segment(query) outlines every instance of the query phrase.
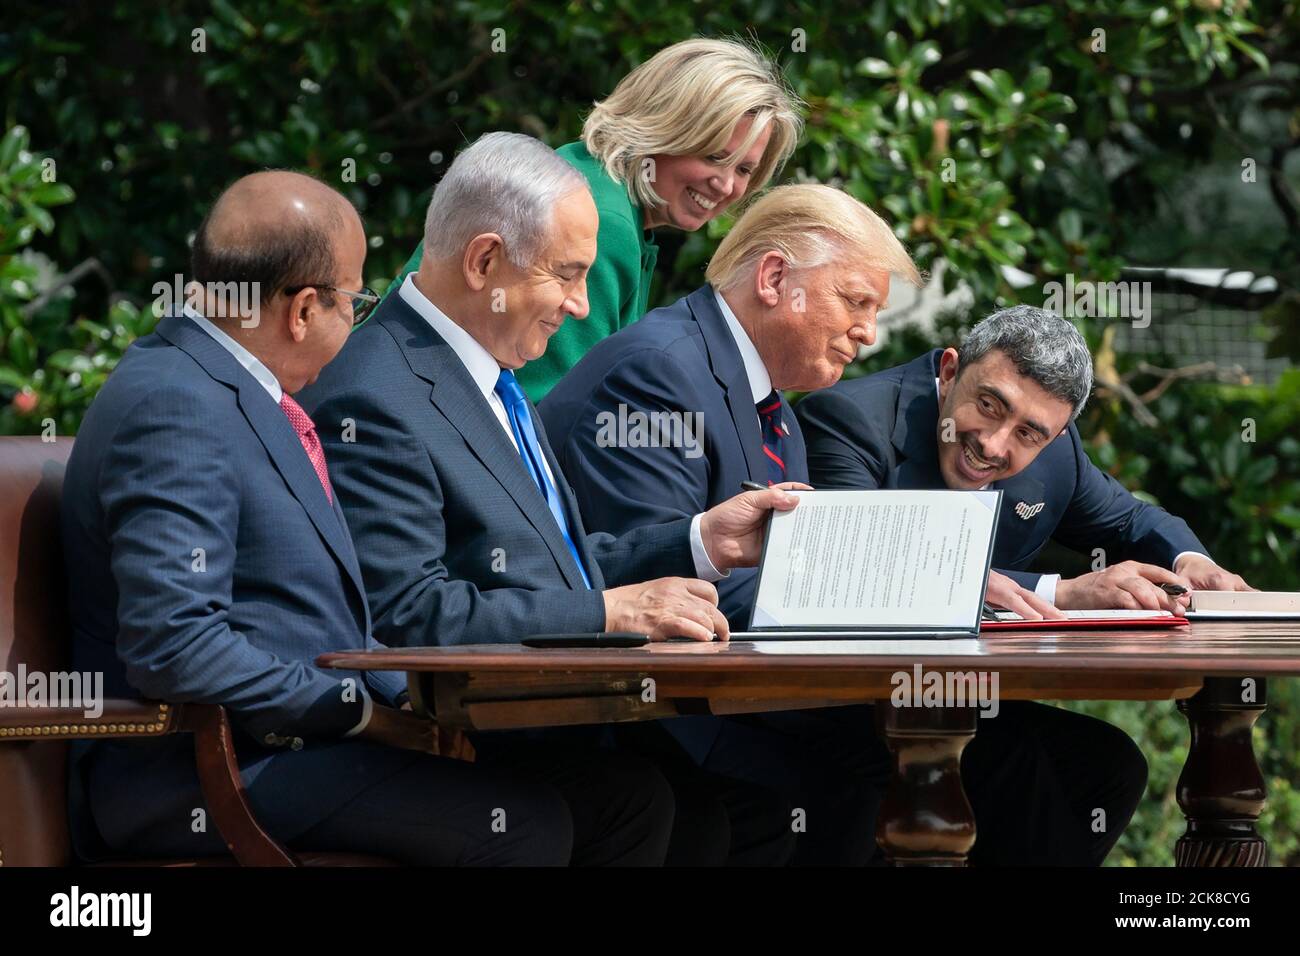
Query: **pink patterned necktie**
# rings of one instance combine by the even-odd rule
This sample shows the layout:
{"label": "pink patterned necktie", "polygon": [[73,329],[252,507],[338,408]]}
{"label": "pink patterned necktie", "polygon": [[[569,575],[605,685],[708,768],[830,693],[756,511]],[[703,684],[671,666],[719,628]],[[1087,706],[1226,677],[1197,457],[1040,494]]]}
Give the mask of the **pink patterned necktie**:
{"label": "pink patterned necktie", "polygon": [[305,411],[286,391],[282,396],[280,405],[298,436],[307,455],[321,482],[327,498],[332,506],[332,492],[327,470],[324,452],[312,421]]}

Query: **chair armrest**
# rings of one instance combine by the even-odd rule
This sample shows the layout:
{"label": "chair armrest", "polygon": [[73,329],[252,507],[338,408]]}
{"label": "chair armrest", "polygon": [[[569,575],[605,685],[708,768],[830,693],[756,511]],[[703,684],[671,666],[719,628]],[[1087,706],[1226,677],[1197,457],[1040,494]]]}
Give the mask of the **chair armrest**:
{"label": "chair armrest", "polygon": [[184,723],[187,729],[194,733],[195,758],[202,791],[218,831],[238,863],[243,866],[301,866],[300,861],[285,847],[264,830],[253,814],[241,779],[233,745],[231,725],[225,708],[219,705],[186,705]]}
{"label": "chair armrest", "polygon": [[178,732],[177,719],[182,708],[167,703],[115,698],[103,699],[101,713],[95,717],[87,717],[83,707],[28,706],[0,708],[0,740],[85,739],[146,736],[155,737]]}
{"label": "chair armrest", "polygon": [[85,740],[134,737],[159,737],[177,733],[193,733],[197,771],[204,798],[217,830],[238,864],[245,866],[299,866],[299,860],[261,827],[252,812],[241,779],[233,745],[231,724],[224,707],[213,704],[173,704],[116,698],[103,700],[102,714],[93,718],[86,717],[83,708],[43,707],[0,708],[0,744],[60,740]]}

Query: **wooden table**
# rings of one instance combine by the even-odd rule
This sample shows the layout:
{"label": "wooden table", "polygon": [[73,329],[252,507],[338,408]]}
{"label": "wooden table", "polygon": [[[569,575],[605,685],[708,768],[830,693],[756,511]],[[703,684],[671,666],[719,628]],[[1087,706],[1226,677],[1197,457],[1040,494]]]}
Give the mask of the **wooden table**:
{"label": "wooden table", "polygon": [[450,727],[483,730],[667,718],[687,714],[735,714],[875,701],[881,730],[896,762],[879,818],[877,839],[895,865],[962,865],[975,838],[975,820],[961,784],[959,758],[979,723],[976,706],[898,707],[890,703],[897,673],[936,672],[998,674],[999,699],[1175,700],[1190,724],[1191,744],[1176,793],[1188,824],[1174,851],[1178,866],[1263,866],[1268,850],[1255,825],[1265,802],[1265,782],[1252,750],[1251,729],[1266,706],[1266,677],[1300,676],[1300,622],[1255,622],[1200,622],[1181,629],[1007,632],[960,640],[838,642],[814,646],[793,643],[662,643],[634,649],[532,649],[513,644],[339,652],[320,656],[320,666],[345,669],[407,671],[413,707]]}

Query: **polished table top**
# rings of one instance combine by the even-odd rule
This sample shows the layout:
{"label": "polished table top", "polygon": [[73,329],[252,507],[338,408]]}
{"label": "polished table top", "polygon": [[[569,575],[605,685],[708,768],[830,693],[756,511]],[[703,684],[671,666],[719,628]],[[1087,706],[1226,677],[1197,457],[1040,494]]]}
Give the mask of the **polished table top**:
{"label": "polished table top", "polygon": [[317,658],[320,666],[344,669],[431,672],[499,672],[542,671],[588,672],[666,670],[717,674],[744,671],[879,671],[930,663],[945,667],[993,668],[1005,672],[1092,671],[1136,675],[1300,675],[1300,621],[1197,621],[1187,626],[1167,629],[1027,631],[990,633],[980,639],[720,642],[708,643],[668,642],[637,648],[585,649],[532,649],[514,643],[421,648],[397,648],[333,652]]}
{"label": "polished table top", "polygon": [[1174,853],[1180,866],[1262,866],[1268,849],[1253,825],[1264,805],[1264,782],[1251,749],[1251,728],[1265,706],[1265,677],[1300,675],[1300,621],[1195,622],[1179,628],[993,632],[980,639],[786,642],[662,643],[636,648],[586,649],[532,649],[513,644],[339,652],[322,655],[317,663],[328,668],[406,670],[414,709],[452,730],[485,731],[672,718],[688,714],[726,715],[891,700],[899,671],[988,672],[991,697],[959,698],[937,706],[906,704],[874,709],[896,757],[877,832],[878,841],[894,864],[961,865],[975,840],[975,821],[960,780],[960,753],[976,732],[989,700],[1178,700],[1194,730],[1177,796],[1190,825]]}

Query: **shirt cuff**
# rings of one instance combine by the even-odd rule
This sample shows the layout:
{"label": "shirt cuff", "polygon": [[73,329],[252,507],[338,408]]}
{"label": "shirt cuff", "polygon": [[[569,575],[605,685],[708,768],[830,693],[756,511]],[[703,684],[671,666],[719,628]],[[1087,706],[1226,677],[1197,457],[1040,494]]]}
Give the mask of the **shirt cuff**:
{"label": "shirt cuff", "polygon": [[346,739],[360,734],[368,725],[371,719],[373,711],[373,704],[371,696],[362,681],[358,681],[358,686],[361,692],[363,708],[362,717],[356,726],[343,735]]}
{"label": "shirt cuff", "polygon": [[1044,574],[1040,576],[1034,590],[1036,595],[1049,603],[1055,605],[1056,590],[1061,577],[1061,574]]}
{"label": "shirt cuff", "polygon": [[1208,560],[1213,561],[1213,559],[1208,555],[1202,552],[1190,551],[1184,551],[1177,555],[1171,564],[1171,568],[1176,574],[1179,562],[1186,556],[1193,555],[1204,557]]}
{"label": "shirt cuff", "polygon": [[710,582],[715,582],[729,576],[730,572],[721,572],[713,564],[703,543],[701,530],[702,514],[696,514],[692,520],[690,527],[690,544],[696,575],[700,579]]}

